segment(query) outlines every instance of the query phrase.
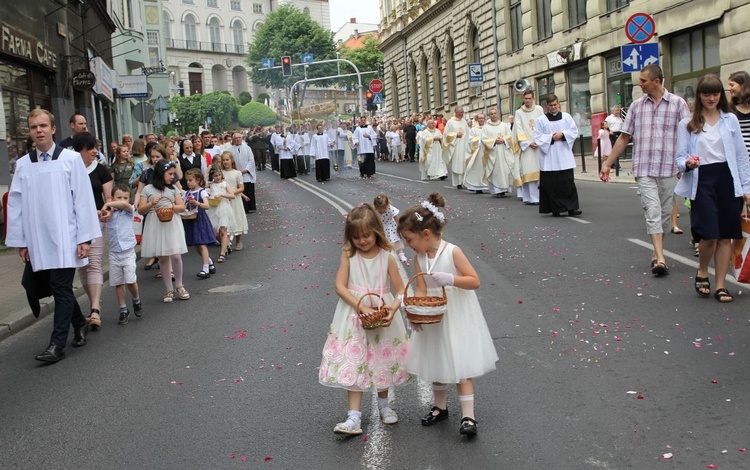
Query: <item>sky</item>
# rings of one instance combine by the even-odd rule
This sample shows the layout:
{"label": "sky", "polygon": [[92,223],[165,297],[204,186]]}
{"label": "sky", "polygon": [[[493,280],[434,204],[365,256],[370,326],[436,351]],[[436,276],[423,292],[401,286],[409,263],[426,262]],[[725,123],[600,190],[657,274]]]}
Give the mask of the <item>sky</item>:
{"label": "sky", "polygon": [[350,18],[356,18],[358,23],[367,23],[380,24],[379,0],[329,0],[330,15],[331,21],[331,28],[334,32],[339,30],[343,24],[349,22]]}

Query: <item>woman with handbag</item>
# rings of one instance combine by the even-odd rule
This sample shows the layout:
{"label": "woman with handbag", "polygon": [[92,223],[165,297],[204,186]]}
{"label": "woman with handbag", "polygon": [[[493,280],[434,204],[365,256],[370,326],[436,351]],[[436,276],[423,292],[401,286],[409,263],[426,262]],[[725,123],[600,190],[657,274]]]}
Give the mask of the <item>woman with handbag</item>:
{"label": "woman with handbag", "polygon": [[720,79],[711,73],[700,79],[692,116],[681,121],[678,128],[678,145],[676,162],[682,175],[674,193],[691,199],[691,228],[694,240],[699,243],[699,265],[695,277],[694,289],[702,297],[709,297],[712,291],[708,275],[708,265],[713,257],[716,271],[714,296],[719,302],[726,303],[733,301],[733,297],[725,286],[725,279],[729,268],[732,251],[732,239],[742,238],[741,215],[743,204],[750,204],[750,163],[737,118],[731,111]]}

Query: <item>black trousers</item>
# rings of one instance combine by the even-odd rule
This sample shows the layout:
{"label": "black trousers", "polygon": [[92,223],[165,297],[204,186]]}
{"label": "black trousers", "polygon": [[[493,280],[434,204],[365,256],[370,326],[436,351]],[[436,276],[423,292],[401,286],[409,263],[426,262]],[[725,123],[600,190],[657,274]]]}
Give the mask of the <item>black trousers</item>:
{"label": "black trousers", "polygon": [[76,271],[76,268],[65,268],[61,269],[50,269],[50,288],[54,299],[55,305],[53,331],[51,337],[51,342],[61,347],[65,348],[71,323],[74,328],[83,328],[87,323],[85,318],[77,301],[73,291],[73,282]]}
{"label": "black trousers", "polygon": [[414,161],[415,157],[416,147],[416,141],[414,141],[406,140],[406,158],[411,161]]}
{"label": "black trousers", "polygon": [[248,197],[247,201],[243,199],[243,206],[246,213],[250,211],[256,211],[255,184],[250,182],[243,182],[244,189],[243,191],[244,195]]}
{"label": "black trousers", "polygon": [[280,170],[279,161],[279,156],[276,152],[271,155],[271,163],[272,171],[278,171]]}

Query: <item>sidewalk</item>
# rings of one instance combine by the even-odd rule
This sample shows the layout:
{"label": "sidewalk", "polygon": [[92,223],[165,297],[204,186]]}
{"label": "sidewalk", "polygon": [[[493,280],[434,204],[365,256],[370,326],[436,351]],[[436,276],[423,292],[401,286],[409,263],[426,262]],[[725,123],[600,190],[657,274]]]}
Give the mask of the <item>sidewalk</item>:
{"label": "sidewalk", "polygon": [[[586,156],[585,160],[586,172],[583,172],[581,155],[576,155],[576,160],[575,179],[581,181],[591,181],[602,182],[599,178],[599,173],[597,157],[591,156]],[[622,160],[621,158],[620,163],[621,169],[617,177],[614,169],[611,170],[609,183],[630,184],[635,184],[635,180],[632,174],[632,160]]]}

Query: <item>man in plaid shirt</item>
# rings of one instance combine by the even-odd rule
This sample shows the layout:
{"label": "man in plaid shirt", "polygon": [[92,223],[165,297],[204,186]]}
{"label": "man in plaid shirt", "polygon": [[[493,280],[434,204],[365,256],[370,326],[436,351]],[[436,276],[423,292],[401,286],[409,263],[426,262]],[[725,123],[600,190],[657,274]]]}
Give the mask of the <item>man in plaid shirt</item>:
{"label": "man in plaid shirt", "polygon": [[670,230],[672,209],[674,205],[674,190],[677,180],[677,167],[675,161],[677,146],[677,132],[679,121],[691,115],[687,104],[682,98],[667,91],[663,85],[663,72],[657,65],[648,65],[641,70],[638,83],[645,94],[631,105],[618,138],[608,159],[602,165],[600,179],[608,182],[611,166],[623,153],[629,141],[633,138],[633,174],[637,181],[647,225],[647,232],[651,237],[654,250],[651,259],[651,272],[658,277],[669,273],[663,251],[664,234]]}

